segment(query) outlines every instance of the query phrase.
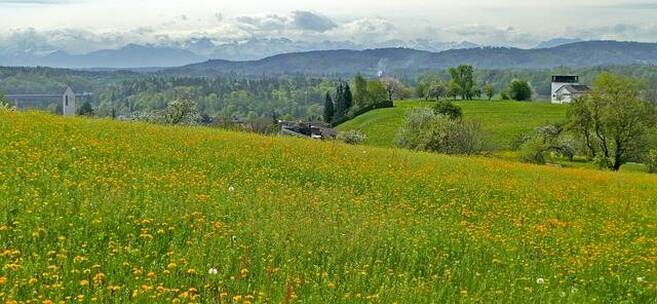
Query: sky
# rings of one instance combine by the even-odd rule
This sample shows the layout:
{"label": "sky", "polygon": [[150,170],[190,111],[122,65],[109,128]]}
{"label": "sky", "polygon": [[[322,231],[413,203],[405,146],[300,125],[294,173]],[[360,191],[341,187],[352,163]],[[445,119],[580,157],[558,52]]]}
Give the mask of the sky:
{"label": "sky", "polygon": [[606,39],[657,42],[657,1],[633,0],[530,0],[331,0],[307,0],[303,1],[285,0],[258,1],[252,0],[0,0],[0,47],[23,44],[61,45],[73,40],[78,42],[77,48],[86,51],[103,48],[115,48],[127,43],[147,43],[158,44],[203,37],[222,43],[257,38],[286,38],[302,41],[351,41],[364,44],[385,40],[398,39],[404,40],[425,39],[437,41],[467,41],[487,45],[531,47],[543,40],[560,37],[591,39]]}

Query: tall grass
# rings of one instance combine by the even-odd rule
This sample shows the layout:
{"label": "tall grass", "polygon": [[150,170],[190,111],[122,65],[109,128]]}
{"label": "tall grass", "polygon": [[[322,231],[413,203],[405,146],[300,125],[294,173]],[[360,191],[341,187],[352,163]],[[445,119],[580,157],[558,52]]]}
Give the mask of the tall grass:
{"label": "tall grass", "polygon": [[446,302],[511,303],[656,302],[657,291],[657,179],[650,175],[541,167],[480,158],[459,158],[421,153],[228,132],[199,128],[177,128],[99,120],[67,119],[36,113],[0,113],[0,303],[129,303],[341,303],[442,303]]}

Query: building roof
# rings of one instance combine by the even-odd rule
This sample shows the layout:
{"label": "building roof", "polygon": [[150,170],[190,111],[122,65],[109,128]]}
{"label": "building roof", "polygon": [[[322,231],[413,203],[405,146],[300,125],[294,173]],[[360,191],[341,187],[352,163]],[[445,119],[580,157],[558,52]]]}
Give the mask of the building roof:
{"label": "building roof", "polygon": [[573,84],[575,85],[566,85],[562,86],[559,90],[556,91],[566,90],[571,93],[579,94],[583,93],[587,93],[591,91],[591,87],[587,85]]}

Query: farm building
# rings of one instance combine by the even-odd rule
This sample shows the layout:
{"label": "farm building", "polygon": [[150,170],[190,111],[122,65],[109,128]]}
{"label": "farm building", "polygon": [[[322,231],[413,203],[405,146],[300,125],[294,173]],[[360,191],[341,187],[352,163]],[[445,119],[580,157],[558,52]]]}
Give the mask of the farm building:
{"label": "farm building", "polygon": [[588,85],[584,85],[579,83],[579,76],[565,75],[552,76],[551,99],[552,103],[561,104],[566,103],[570,103],[576,98],[589,93],[591,89]]}
{"label": "farm building", "polygon": [[6,98],[14,104],[17,109],[26,110],[33,109],[48,110],[59,113],[65,116],[74,116],[77,112],[77,102],[79,99],[88,100],[92,98],[93,94],[89,93],[75,94],[71,87],[66,87],[64,92],[59,94],[23,94],[5,95]]}
{"label": "farm building", "polygon": [[327,124],[322,122],[294,122],[278,121],[281,128],[281,134],[294,136],[301,137],[308,137],[314,139],[325,139],[336,138],[337,132]]}

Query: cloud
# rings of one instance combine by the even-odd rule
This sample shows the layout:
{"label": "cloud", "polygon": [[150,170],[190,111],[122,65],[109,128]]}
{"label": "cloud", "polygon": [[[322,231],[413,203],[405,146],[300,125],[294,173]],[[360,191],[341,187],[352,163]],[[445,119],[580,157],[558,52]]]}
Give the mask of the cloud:
{"label": "cloud", "polygon": [[338,37],[348,38],[355,41],[362,42],[384,41],[390,39],[397,38],[398,34],[398,29],[394,24],[387,20],[379,18],[361,18],[341,25],[333,31],[333,36]]}
{"label": "cloud", "polygon": [[330,19],[326,17],[310,12],[306,11],[296,11],[292,13],[293,24],[299,29],[320,32],[324,32],[336,28],[337,24]]}
{"label": "cloud", "polygon": [[[108,31],[71,28],[39,30],[31,28],[9,29],[0,30],[0,53],[23,52],[42,54],[60,50],[76,54],[86,53],[102,49],[120,48],[128,44],[146,44],[175,47],[193,45],[200,48],[211,48],[211,44],[242,43],[254,39],[266,42],[255,44],[259,49],[274,48],[275,41],[293,45],[297,42],[318,45],[327,42],[342,45],[355,45],[369,47],[388,45],[383,42],[395,41],[398,45],[411,40],[426,39],[426,46],[436,42],[455,42],[468,41],[483,45],[526,47],[533,47],[541,41],[557,37],[569,37],[589,40],[604,39],[650,41],[654,42],[657,36],[657,23],[641,24],[622,23],[588,28],[566,27],[550,33],[532,32],[517,26],[493,26],[479,23],[442,26],[416,20],[407,23],[377,17],[334,20],[318,13],[307,11],[294,11],[287,14],[259,14],[228,17],[216,12],[209,12],[204,19],[184,12],[171,15],[168,21],[130,29]],[[0,0],[0,3],[7,3],[7,0]]]}
{"label": "cloud", "polygon": [[498,27],[476,24],[469,24],[467,25],[447,27],[444,30],[450,37],[456,40],[463,40],[474,41],[481,44],[500,46],[516,46],[527,47],[535,45],[541,38],[529,33],[521,31],[511,26],[496,26]]}
{"label": "cloud", "polygon": [[621,23],[621,24],[587,28],[584,29],[580,28],[568,28],[568,31],[572,32],[577,37],[590,40],[629,40],[651,42],[656,42],[657,38],[657,24],[625,24]]}
{"label": "cloud", "polygon": [[620,9],[641,10],[657,10],[657,3],[653,2],[632,2],[634,3],[617,4],[615,5],[607,6],[607,8],[616,9]]}
{"label": "cloud", "polygon": [[45,5],[62,4],[66,4],[76,2],[78,2],[74,0],[0,0],[0,5],[6,4],[7,5]]}

